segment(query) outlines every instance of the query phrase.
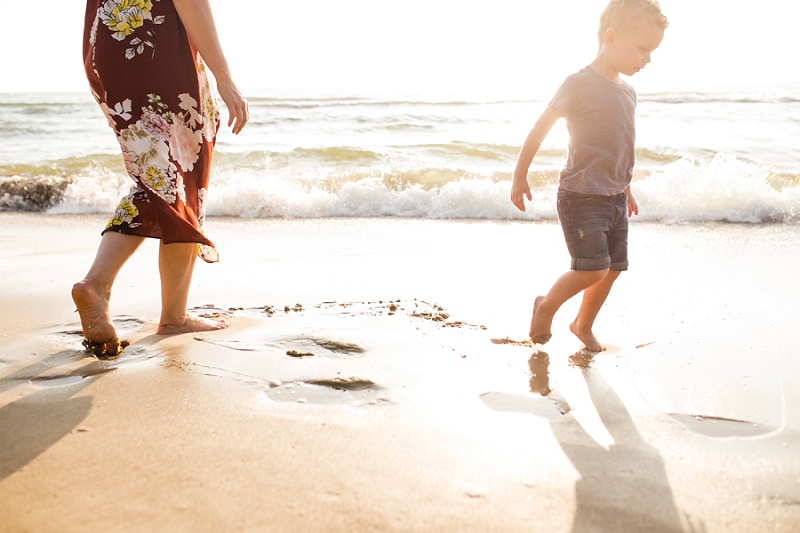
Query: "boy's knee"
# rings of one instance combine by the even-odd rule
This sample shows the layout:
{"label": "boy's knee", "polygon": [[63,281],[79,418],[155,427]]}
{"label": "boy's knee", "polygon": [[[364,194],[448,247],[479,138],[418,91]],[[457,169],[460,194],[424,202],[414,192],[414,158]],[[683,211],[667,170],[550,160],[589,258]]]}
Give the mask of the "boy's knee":
{"label": "boy's knee", "polygon": [[586,270],[580,271],[585,278],[592,284],[594,284],[604,279],[609,273],[610,271],[607,267],[606,269],[594,270]]}

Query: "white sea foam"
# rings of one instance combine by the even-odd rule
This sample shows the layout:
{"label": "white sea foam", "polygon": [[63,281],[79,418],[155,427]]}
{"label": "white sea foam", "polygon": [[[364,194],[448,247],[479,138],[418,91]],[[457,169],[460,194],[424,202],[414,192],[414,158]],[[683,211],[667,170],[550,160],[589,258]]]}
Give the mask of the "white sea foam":
{"label": "white sea foam", "polygon": [[[387,216],[444,219],[452,218],[483,219],[557,220],[555,201],[557,185],[554,177],[535,183],[525,214],[515,209],[509,201],[510,178],[501,179],[453,171],[448,181],[445,170],[430,171],[432,182],[425,182],[426,171],[415,172],[415,181],[403,184],[384,179],[377,170],[372,178],[361,171],[337,175],[335,179],[302,179],[281,173],[268,173],[263,170],[221,172],[212,184],[207,207],[208,216],[268,218],[380,217]],[[800,223],[800,177],[794,174],[778,174],[758,165],[729,156],[718,155],[706,162],[688,156],[673,162],[638,171],[632,187],[640,208],[639,220],[674,223],[724,221],[738,223]],[[97,168],[93,173],[72,176],[60,203],[48,210],[50,214],[110,212],[130,187],[130,180],[124,175]]]}
{"label": "white sea foam", "polygon": [[47,211],[51,214],[66,214],[111,213],[121,199],[130,189],[132,182],[128,176],[110,171],[106,169],[99,168],[90,173],[68,176],[70,181],[60,202]]}
{"label": "white sea foam", "polygon": [[800,187],[796,175],[786,183],[776,178],[777,184],[769,183],[773,174],[760,166],[725,155],[717,155],[709,162],[702,162],[690,157],[686,157],[665,166],[634,185],[634,193],[640,205],[642,219],[672,222],[698,222],[721,221],[751,223],[770,222],[797,222],[800,211]]}
{"label": "white sea foam", "polygon": [[480,179],[454,181],[437,188],[427,189],[418,184],[398,189],[391,188],[378,178],[365,178],[346,183],[336,192],[327,191],[315,186],[282,180],[239,179],[230,181],[210,197],[208,204],[208,215],[213,216],[275,217],[373,217],[388,216],[430,218],[466,218],[489,219],[533,218],[555,218],[555,206],[545,198],[552,191],[536,190],[537,198],[528,214],[519,213],[509,202],[509,183]]}

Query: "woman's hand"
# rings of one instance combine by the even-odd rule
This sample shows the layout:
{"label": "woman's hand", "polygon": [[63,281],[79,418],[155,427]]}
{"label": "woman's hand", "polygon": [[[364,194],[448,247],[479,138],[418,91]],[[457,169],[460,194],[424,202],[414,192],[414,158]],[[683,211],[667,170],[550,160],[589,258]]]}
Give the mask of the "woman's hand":
{"label": "woman's hand", "polygon": [[185,28],[190,39],[217,81],[217,89],[229,112],[228,126],[232,128],[233,133],[237,134],[242,130],[249,119],[249,113],[247,101],[232,80],[227,61],[220,44],[209,0],[174,0],[174,6]]}
{"label": "woman's hand", "polygon": [[236,134],[240,133],[249,119],[249,109],[248,102],[233,82],[227,82],[223,83],[218,81],[217,88],[221,98],[227,107],[229,115],[229,119],[227,125],[232,128],[232,132]]}

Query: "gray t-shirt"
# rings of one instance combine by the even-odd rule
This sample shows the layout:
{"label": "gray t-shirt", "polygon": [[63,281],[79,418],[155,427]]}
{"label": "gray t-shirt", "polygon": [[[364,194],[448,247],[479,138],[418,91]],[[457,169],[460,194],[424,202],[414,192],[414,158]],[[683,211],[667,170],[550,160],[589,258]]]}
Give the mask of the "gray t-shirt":
{"label": "gray t-shirt", "polygon": [[631,180],[634,160],[636,93],[630,85],[624,82],[617,84],[587,67],[566,78],[549,105],[559,111],[565,119],[569,135],[568,156],[566,164],[560,175],[560,187],[568,191],[580,193],[611,196],[623,192]]}

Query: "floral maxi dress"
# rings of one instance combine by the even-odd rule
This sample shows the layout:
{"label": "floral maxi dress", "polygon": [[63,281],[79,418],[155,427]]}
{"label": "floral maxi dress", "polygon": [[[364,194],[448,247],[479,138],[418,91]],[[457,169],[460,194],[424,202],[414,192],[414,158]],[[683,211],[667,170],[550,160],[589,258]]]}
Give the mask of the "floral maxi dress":
{"label": "floral maxi dress", "polygon": [[126,170],[135,183],[129,194],[122,199],[105,230],[159,239],[164,243],[198,243],[200,257],[208,262],[218,261],[218,255],[212,242],[203,235],[204,203],[208,186],[212,154],[219,122],[219,112],[204,63],[190,41],[171,0],[87,0],[84,34],[84,64],[93,95],[100,105],[116,135],[122,151]]}

